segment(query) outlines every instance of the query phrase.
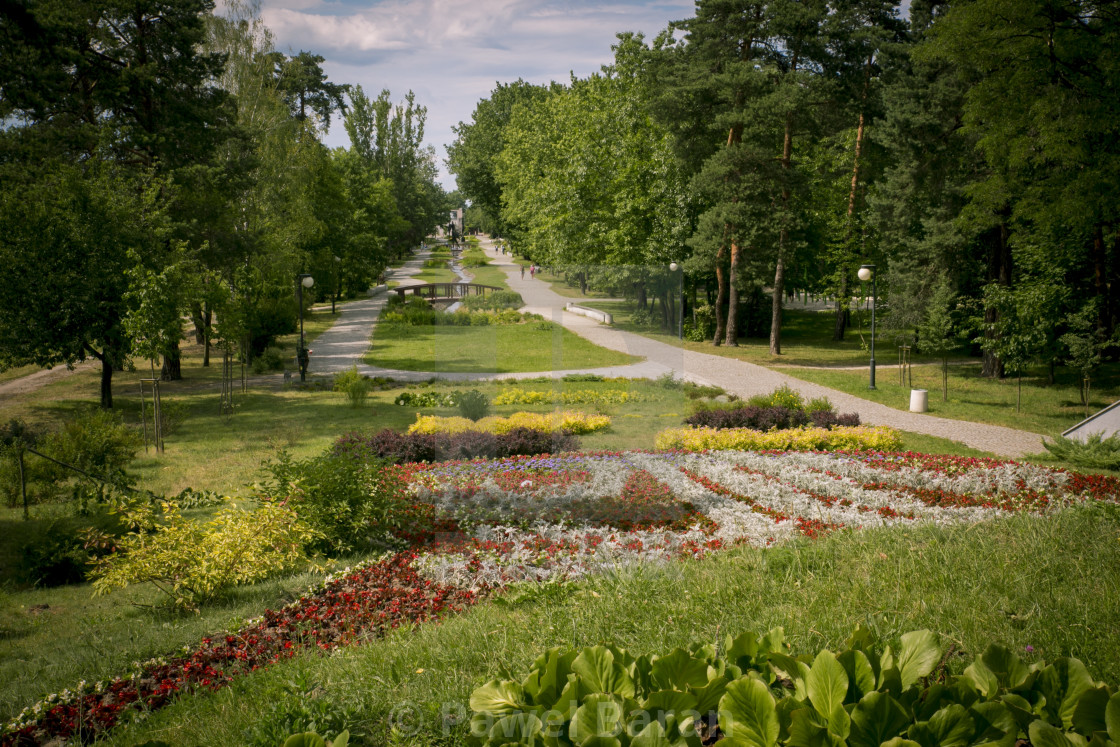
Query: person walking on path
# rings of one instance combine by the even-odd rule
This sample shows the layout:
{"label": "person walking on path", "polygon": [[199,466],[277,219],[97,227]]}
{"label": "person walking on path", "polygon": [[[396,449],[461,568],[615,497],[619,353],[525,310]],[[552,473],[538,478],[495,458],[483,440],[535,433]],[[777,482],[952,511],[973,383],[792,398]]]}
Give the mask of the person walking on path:
{"label": "person walking on path", "polygon": [[523,280],[525,275],[525,267],[522,263],[520,266],[521,279]]}
{"label": "person walking on path", "polygon": [[533,279],[535,278],[536,268],[535,264],[530,266],[530,278]]}

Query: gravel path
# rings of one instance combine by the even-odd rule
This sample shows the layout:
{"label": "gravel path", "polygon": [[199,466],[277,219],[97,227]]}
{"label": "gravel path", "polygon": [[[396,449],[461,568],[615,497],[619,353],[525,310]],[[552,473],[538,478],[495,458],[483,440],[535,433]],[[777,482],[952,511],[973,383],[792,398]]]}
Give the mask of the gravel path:
{"label": "gravel path", "polygon": [[891,427],[951,439],[972,447],[1007,457],[1043,452],[1042,437],[1036,434],[1005,427],[956,420],[898,410],[826,387],[802,381],[763,366],[719,356],[695,352],[638,335],[602,325],[590,319],[561,311],[569,300],[556,293],[543,281],[520,278],[519,270],[510,258],[495,252],[484,242],[495,265],[508,265],[509,286],[521,294],[528,306],[523,310],[542,314],[598,345],[645,358],[646,362],[630,369],[645,368],[654,376],[669,370],[679,377],[695,382],[717,385],[742,397],[769,392],[785,384],[808,398],[827,396],[840,412],[858,412],[864,423]]}

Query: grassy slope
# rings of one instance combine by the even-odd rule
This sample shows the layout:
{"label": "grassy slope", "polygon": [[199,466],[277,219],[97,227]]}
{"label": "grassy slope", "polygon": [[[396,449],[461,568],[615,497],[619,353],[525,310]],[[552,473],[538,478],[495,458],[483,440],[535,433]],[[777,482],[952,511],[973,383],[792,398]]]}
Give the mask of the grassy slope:
{"label": "grassy slope", "polygon": [[422,371],[495,373],[578,369],[631,364],[639,358],[601,348],[559,327],[539,328],[536,322],[522,324],[475,327],[421,327],[393,324],[379,324],[365,361],[370,364],[395,369]]}
{"label": "grassy slope", "polygon": [[[904,631],[928,627],[970,658],[993,641],[1004,642],[1029,660],[1070,655],[1083,659],[1094,677],[1120,684],[1120,576],[1113,570],[1120,566],[1120,515],[1114,507],[1094,506],[1043,518],[1018,516],[971,526],[844,532],[822,540],[769,549],[741,548],[702,562],[679,563],[663,569],[637,568],[590,580],[566,590],[547,589],[512,607],[488,603],[439,625],[427,625],[327,657],[305,656],[249,677],[229,690],[186,699],[120,736],[114,744],[135,744],[148,739],[171,739],[178,744],[240,743],[243,731],[267,716],[275,701],[304,697],[312,689],[330,704],[355,708],[351,729],[373,736],[369,743],[401,745],[463,744],[462,730],[441,741],[435,722],[443,703],[449,713],[464,707],[471,690],[492,678],[521,678],[534,657],[550,646],[583,646],[611,640],[637,653],[660,652],[696,641],[722,641],[724,634],[783,626],[795,652],[810,652],[821,646],[837,647],[860,622],[893,640]],[[386,739],[390,715],[410,706],[418,716],[420,731],[412,741]],[[948,662],[958,672],[967,660],[960,656]]]}

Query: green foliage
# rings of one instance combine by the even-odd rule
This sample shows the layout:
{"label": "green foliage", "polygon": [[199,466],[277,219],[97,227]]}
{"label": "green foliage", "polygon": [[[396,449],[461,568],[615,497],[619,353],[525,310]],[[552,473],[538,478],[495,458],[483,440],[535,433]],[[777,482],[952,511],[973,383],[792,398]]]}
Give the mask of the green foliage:
{"label": "green foliage", "polygon": [[426,391],[424,392],[403,392],[395,398],[394,403],[399,406],[406,406],[419,408],[442,407],[457,407],[462,393],[457,391],[449,392]]}
{"label": "green foliage", "polygon": [[359,373],[356,365],[335,375],[331,391],[343,393],[351,407],[359,408],[364,404],[373,385],[369,379]]}
{"label": "green foliage", "polygon": [[943,401],[947,401],[948,376],[948,355],[956,346],[957,323],[953,316],[953,311],[956,305],[956,295],[951,289],[947,275],[943,274],[934,286],[926,308],[924,317],[918,329],[919,348],[922,352],[942,357],[942,379]]}
{"label": "green foliage", "polygon": [[[787,385],[782,385],[769,394],[752,396],[747,401],[747,405],[762,407],[772,407],[777,406],[795,410],[809,412],[800,394]],[[820,400],[815,400],[817,408],[821,406]],[[830,402],[827,408],[828,412],[833,409]]]}
{"label": "green foliage", "polygon": [[696,747],[717,742],[731,747],[807,747],[823,745],[838,747],[945,747],[949,745],[1009,744],[1028,737],[1034,745],[1114,744],[1120,733],[1120,694],[1092,678],[1078,659],[1064,658],[1027,665],[1008,649],[994,643],[956,678],[946,674],[936,636],[926,630],[902,634],[898,650],[881,646],[866,628],[859,627],[839,654],[824,649],[812,656],[787,653],[780,627],[761,637],[751,633],[725,639],[722,646],[696,645],[664,655],[638,656],[608,644],[573,651],[554,648],[539,656],[522,682],[492,680],[470,695],[472,745],[527,745],[557,743],[589,745]]}
{"label": "green foliage", "polygon": [[276,747],[280,745],[326,745],[333,737],[332,747],[343,747],[348,743],[349,733],[346,727],[356,719],[356,712],[354,708],[338,704],[330,700],[322,689],[301,675],[294,680],[286,682],[283,690],[270,700],[269,708],[262,713],[256,724],[244,734],[248,747]]}
{"label": "green foliage", "polygon": [[473,421],[477,421],[489,415],[490,409],[490,400],[485,394],[477,390],[470,390],[461,393],[458,398],[458,407],[462,416]]}
{"label": "green foliage", "polygon": [[308,544],[308,549],[338,555],[352,551],[397,546],[391,534],[407,527],[408,502],[405,487],[392,471],[378,461],[366,459],[362,456],[329,451],[319,456],[296,462],[285,451],[265,467],[271,478],[260,487],[262,494],[269,502],[281,502],[291,507],[316,535]]}
{"label": "green foliage", "polygon": [[37,587],[49,587],[80,583],[85,580],[89,564],[94,556],[86,546],[86,541],[77,533],[64,527],[52,525],[47,530],[44,536],[24,545],[20,548],[20,570],[23,581]]}
{"label": "green foliage", "polygon": [[1120,469],[1120,434],[1114,434],[1106,438],[1099,433],[1088,434],[1084,442],[1059,436],[1050,441],[1043,440],[1043,445],[1054,458],[1072,465],[1094,469]]}
{"label": "green foliage", "polygon": [[805,413],[824,412],[834,412],[834,407],[830,400],[826,397],[812,398],[805,404],[803,409]]}
{"label": "green foliage", "polygon": [[274,371],[283,370],[288,357],[282,349],[273,345],[269,345],[254,358],[251,365],[251,369],[254,374],[262,374]]}
{"label": "green foliage", "polygon": [[177,505],[165,502],[157,510],[150,502],[137,500],[122,506],[120,518],[133,529],[116,543],[116,552],[97,561],[92,575],[95,595],[136,584],[150,583],[165,595],[169,603],[178,609],[195,610],[232,586],[252,583],[289,569],[306,560],[305,548],[319,536],[295,511],[279,502],[266,502],[251,510],[230,505],[205,524],[183,518]]}
{"label": "green foliage", "polygon": [[703,342],[711,340],[715,332],[716,316],[714,307],[706,303],[697,305],[693,314],[686,318],[683,325],[683,335],[686,340],[694,342]]}
{"label": "green foliage", "polygon": [[521,295],[514,291],[502,290],[493,292],[483,296],[470,296],[462,299],[462,306],[470,310],[487,310],[516,309],[525,305]]}

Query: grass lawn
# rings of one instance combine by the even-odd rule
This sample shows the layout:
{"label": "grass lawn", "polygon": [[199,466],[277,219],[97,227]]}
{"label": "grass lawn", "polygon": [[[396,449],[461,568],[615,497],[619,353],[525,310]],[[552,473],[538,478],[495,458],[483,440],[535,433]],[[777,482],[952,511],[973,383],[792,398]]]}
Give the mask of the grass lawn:
{"label": "grass lawn", "polygon": [[8,369],[0,370],[0,382],[10,381],[36,372],[42,370],[39,366],[33,365],[27,365],[23,366],[16,366]]}
{"label": "grass lawn", "polygon": [[[578,286],[571,287],[563,275],[554,274],[540,270],[536,275],[536,279],[542,280],[550,285],[551,289],[557,294],[567,298],[582,299],[587,301],[610,297],[606,292],[590,289],[587,294],[583,294]],[[519,259],[519,264],[525,264],[527,273],[530,262]]]}
{"label": "grass lawn", "polygon": [[555,325],[528,322],[523,324],[470,327],[448,326],[424,327],[382,323],[378,325],[371,347],[364,360],[371,365],[410,371],[498,373],[578,369],[622,365],[637,362],[638,358],[599,347]]}
{"label": "grass lawn", "polygon": [[411,277],[411,279],[422,284],[441,283],[450,283],[459,282],[459,276],[447,267],[441,267],[437,268],[427,267]]}
{"label": "grass lawn", "polygon": [[[995,424],[1052,436],[1059,434],[1085,417],[1085,409],[1078,399],[1076,374],[1059,369],[1054,386],[1048,385],[1042,371],[1032,371],[1035,375],[1023,379],[1021,412],[1015,411],[1017,379],[992,380],[980,376],[979,362],[974,364],[949,366],[948,402],[942,402],[942,373],[939,365],[916,366],[913,370],[913,387],[929,389],[930,413],[944,417]],[[868,372],[804,368],[784,370],[788,375],[834,388],[902,410],[909,409],[910,385],[899,386],[896,371],[878,371],[875,391],[868,390]],[[1089,412],[1094,412],[1120,399],[1120,367],[1112,365],[1103,368],[1091,392]]]}
{"label": "grass lawn", "polygon": [[[767,549],[741,547],[701,562],[677,562],[665,567],[633,567],[568,586],[544,587],[498,603],[486,603],[437,625],[426,624],[326,656],[306,655],[253,674],[222,691],[185,698],[108,741],[119,746],[157,738],[181,744],[244,744],[244,732],[260,722],[279,721],[283,710],[312,695],[324,709],[350,709],[345,723],[375,746],[463,745],[470,691],[493,678],[520,680],[535,657],[551,646],[580,647],[611,641],[638,654],[668,651],[695,642],[722,643],[724,635],[783,626],[793,653],[810,653],[822,646],[838,647],[859,623],[896,643],[900,633],[924,627],[937,632],[944,648],[954,644],[961,655],[948,658],[948,666],[956,672],[994,641],[1004,643],[1029,662],[1067,655],[1082,659],[1092,676],[1114,685],[1120,681],[1120,577],[1112,570],[1120,566],[1120,514],[1113,505],[1081,507],[1045,517],[1019,515],[973,525],[837,533],[820,540]],[[441,711],[459,716],[445,737],[440,726]],[[393,717],[410,732],[393,738],[387,734]]]}

